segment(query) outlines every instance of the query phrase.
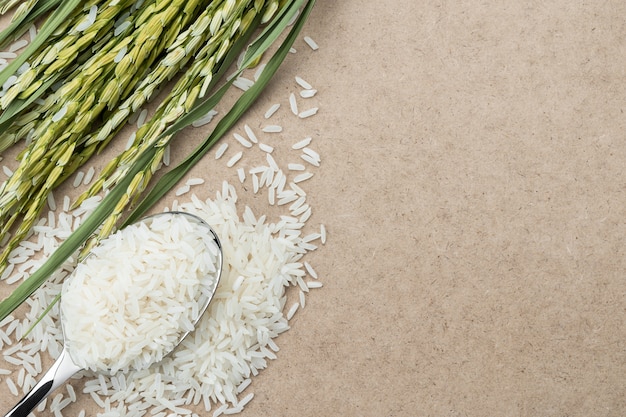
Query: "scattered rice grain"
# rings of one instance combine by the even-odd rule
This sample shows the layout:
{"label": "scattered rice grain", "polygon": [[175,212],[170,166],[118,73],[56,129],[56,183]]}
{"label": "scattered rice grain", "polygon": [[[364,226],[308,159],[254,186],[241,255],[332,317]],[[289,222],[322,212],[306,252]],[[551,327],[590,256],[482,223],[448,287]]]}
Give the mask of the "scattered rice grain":
{"label": "scattered rice grain", "polygon": [[8,52],[13,53],[27,46],[29,42],[25,39],[20,39],[10,45],[8,49]]}
{"label": "scattered rice grain", "polygon": [[238,168],[237,170],[239,181],[242,183],[244,183],[245,179],[245,172],[243,168]]}
{"label": "scattered rice grain", "polygon": [[303,154],[299,157],[305,161],[312,165],[316,167],[318,167],[320,166],[320,162],[314,158],[309,155],[305,154]]}
{"label": "scattered rice grain", "polygon": [[313,177],[313,173],[307,172],[306,172],[296,176],[293,180],[293,182],[297,184],[298,183],[305,181]]}
{"label": "scattered rice grain", "polygon": [[251,128],[250,129],[249,125],[245,124],[244,127],[245,132],[249,139],[252,143],[258,143],[258,140],[255,134]]}
{"label": "scattered rice grain", "polygon": [[312,116],[318,113],[318,107],[315,107],[308,109],[299,113],[298,116],[298,117],[304,119]]}
{"label": "scattered rice grain", "polygon": [[293,93],[291,93],[289,97],[290,108],[292,112],[294,115],[298,115],[299,114],[298,109],[298,107],[295,94]]}
{"label": "scattered rice grain", "polygon": [[53,211],[55,211],[57,206],[56,207],[56,202],[54,196],[52,192],[50,192],[47,197],[47,201],[49,209]]}
{"label": "scattered rice grain", "polygon": [[319,49],[319,47],[317,43],[309,36],[304,36],[304,38],[303,38],[306,44],[314,51]]}
{"label": "scattered rice grain", "polygon": [[296,76],[295,79],[296,83],[304,89],[307,90],[312,90],[313,88],[307,81],[302,78],[298,76]]}
{"label": "scattered rice grain", "polygon": [[224,142],[224,143],[221,144],[216,151],[215,156],[215,160],[220,159],[228,148],[228,144]]}
{"label": "scattered rice grain", "polygon": [[237,152],[234,156],[231,157],[227,163],[227,167],[232,167],[242,158],[243,154],[242,150],[241,152]]}
{"label": "scattered rice grain", "polygon": [[202,178],[190,178],[184,183],[189,186],[193,186],[200,185],[205,183],[205,180]]}
{"label": "scattered rice grain", "polygon": [[306,89],[300,91],[300,95],[301,97],[306,99],[311,98],[315,96],[317,92],[317,90],[313,89]]}
{"label": "scattered rice grain", "polygon": [[274,149],[272,146],[263,143],[259,143],[259,149],[263,151],[268,153],[272,153]]}
{"label": "scattered rice grain", "polygon": [[180,196],[185,194],[190,191],[190,187],[189,185],[185,185],[176,189],[175,194],[176,196]]}
{"label": "scattered rice grain", "polygon": [[247,148],[251,148],[253,144],[241,135],[237,133],[234,133],[233,135],[236,140],[243,146]]}
{"label": "scattered rice grain", "polygon": [[295,314],[299,307],[299,303],[294,303],[290,308],[287,313],[286,316],[287,320],[291,320]]}
{"label": "scattered rice grain", "polygon": [[273,104],[266,112],[264,116],[267,120],[268,119],[272,116],[279,110],[280,106],[280,104],[276,103],[277,104]]}
{"label": "scattered rice grain", "polygon": [[6,378],[6,383],[8,387],[11,394],[15,396],[18,396],[19,394],[17,387],[11,378]]}
{"label": "scattered rice grain", "polygon": [[318,276],[316,272],[307,260],[304,262],[304,266],[307,272],[312,278],[317,279],[318,279]]}
{"label": "scattered rice grain", "polygon": [[84,172],[79,170],[75,176],[73,183],[73,187],[75,188],[79,187],[83,180],[85,174]]}
{"label": "scattered rice grain", "polygon": [[311,143],[312,139],[311,137],[307,137],[297,142],[292,145],[292,149],[297,150],[299,150],[303,148],[308,146]]}
{"label": "scattered rice grain", "polygon": [[95,169],[94,167],[90,167],[87,171],[84,178],[83,183],[85,185],[86,185],[90,184],[95,174]]}
{"label": "scattered rice grain", "polygon": [[262,131],[268,133],[278,133],[282,132],[283,129],[282,126],[278,125],[268,125],[264,127],[263,127]]}

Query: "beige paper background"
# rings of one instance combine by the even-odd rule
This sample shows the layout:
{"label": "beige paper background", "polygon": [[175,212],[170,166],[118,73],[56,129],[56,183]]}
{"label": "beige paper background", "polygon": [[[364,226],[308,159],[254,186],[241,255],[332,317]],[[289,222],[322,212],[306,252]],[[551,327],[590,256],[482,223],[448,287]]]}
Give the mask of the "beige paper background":
{"label": "beige paper background", "polygon": [[[271,86],[245,120],[258,121],[277,95],[285,100],[294,87],[293,74],[300,74],[318,89],[319,115],[301,122],[283,121],[293,138],[312,134],[324,163],[307,185],[314,212],[311,222],[325,224],[329,232],[328,244],[309,256],[325,286],[311,295],[292,323],[292,329],[278,339],[280,355],[251,385],[256,396],[241,416],[620,416],[626,412],[625,296],[626,291],[624,250],[626,187],[624,129],[626,6],[621,2],[450,2],[319,0],[304,33],[317,41],[321,49],[309,53],[301,40]],[[236,174],[207,157],[193,174],[236,182]],[[241,200],[261,211],[266,205],[261,197],[244,194]],[[8,404],[6,386],[1,385],[0,405]],[[274,144],[285,155],[292,141]]]}

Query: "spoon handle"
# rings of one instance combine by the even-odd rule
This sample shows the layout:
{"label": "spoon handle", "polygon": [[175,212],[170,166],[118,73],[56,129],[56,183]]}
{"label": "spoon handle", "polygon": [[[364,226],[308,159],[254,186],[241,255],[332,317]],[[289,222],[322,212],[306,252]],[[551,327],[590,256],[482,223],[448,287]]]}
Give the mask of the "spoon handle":
{"label": "spoon handle", "polygon": [[41,379],[12,410],[7,413],[4,417],[27,417],[32,410],[53,391],[61,385],[77,372],[82,369],[73,363],[67,350],[63,349],[62,353],[52,366]]}

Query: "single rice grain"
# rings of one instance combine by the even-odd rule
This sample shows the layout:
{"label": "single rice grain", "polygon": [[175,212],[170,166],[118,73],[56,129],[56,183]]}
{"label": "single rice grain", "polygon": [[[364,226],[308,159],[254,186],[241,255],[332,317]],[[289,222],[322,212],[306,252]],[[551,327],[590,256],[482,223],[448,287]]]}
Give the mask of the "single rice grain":
{"label": "single rice grain", "polygon": [[265,119],[269,119],[270,118],[279,110],[281,104],[275,103],[268,109],[264,115]]}
{"label": "single rice grain", "polygon": [[292,149],[297,150],[299,150],[303,148],[308,146],[311,143],[312,139],[311,137],[307,137],[297,142],[292,145]]}
{"label": "single rice grain", "polygon": [[309,36],[306,36],[303,38],[306,44],[314,51],[319,49],[319,47],[317,43]]}
{"label": "single rice grain", "polygon": [[278,125],[268,125],[263,127],[262,131],[268,133],[278,133],[282,132],[283,129],[282,126]]}
{"label": "single rice grain", "polygon": [[216,160],[221,158],[224,154],[228,148],[228,144],[224,142],[224,143],[221,144],[216,151],[215,156],[215,158]]}
{"label": "single rice grain", "polygon": [[243,154],[243,152],[239,151],[241,152],[238,152],[229,159],[227,163],[227,167],[232,167],[242,158]]}

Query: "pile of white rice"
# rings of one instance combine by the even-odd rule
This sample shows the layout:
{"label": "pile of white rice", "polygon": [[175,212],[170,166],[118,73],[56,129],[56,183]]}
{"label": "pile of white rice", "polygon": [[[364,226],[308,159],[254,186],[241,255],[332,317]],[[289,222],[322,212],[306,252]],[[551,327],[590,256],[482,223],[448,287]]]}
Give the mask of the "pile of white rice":
{"label": "pile of white rice", "polygon": [[129,368],[141,370],[159,361],[174,348],[182,336],[193,329],[203,307],[210,299],[218,279],[219,249],[208,228],[190,216],[171,213],[154,216],[120,230],[101,241],[63,284],[61,312],[66,347],[74,363],[84,369],[113,373]]}

